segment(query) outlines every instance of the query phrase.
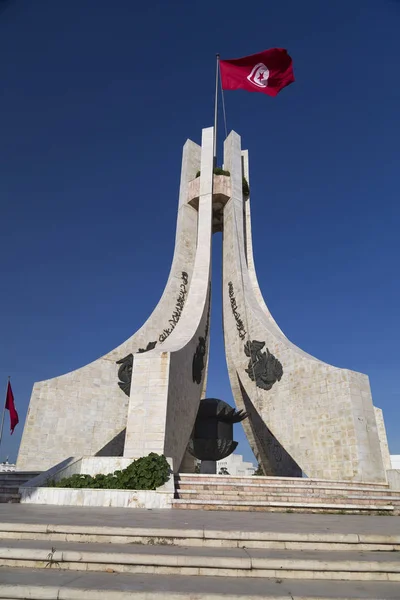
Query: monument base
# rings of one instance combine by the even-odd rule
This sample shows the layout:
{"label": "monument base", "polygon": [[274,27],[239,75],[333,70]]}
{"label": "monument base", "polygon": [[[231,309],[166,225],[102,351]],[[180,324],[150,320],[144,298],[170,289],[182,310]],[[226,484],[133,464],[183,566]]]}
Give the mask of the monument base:
{"label": "monument base", "polygon": [[53,505],[134,508],[159,509],[171,508],[174,495],[174,482],[172,474],[172,459],[167,459],[171,469],[171,476],[165,484],[156,490],[79,489],[47,487],[46,484],[50,481],[58,481],[76,474],[84,474],[94,476],[98,474],[109,474],[115,471],[124,469],[132,463],[133,458],[113,457],[86,457],[76,458],[72,457],[28,481],[19,488],[21,498],[20,502],[24,504],[46,504]]}
{"label": "monument base", "polygon": [[383,514],[400,515],[400,482],[384,483],[380,484],[351,482],[335,480],[257,476],[242,476],[203,474],[180,474],[175,477],[176,493],[172,508],[197,510],[279,512],[357,514]]}
{"label": "monument base", "polygon": [[101,507],[133,508],[158,509],[171,509],[174,494],[167,491],[153,490],[125,490],[91,489],[53,488],[45,487],[32,487],[24,486],[20,489],[21,497],[20,504],[39,504],[82,507],[82,506]]}
{"label": "monument base", "polygon": [[203,474],[216,474],[217,465],[216,461],[201,461],[200,469],[200,473]]}

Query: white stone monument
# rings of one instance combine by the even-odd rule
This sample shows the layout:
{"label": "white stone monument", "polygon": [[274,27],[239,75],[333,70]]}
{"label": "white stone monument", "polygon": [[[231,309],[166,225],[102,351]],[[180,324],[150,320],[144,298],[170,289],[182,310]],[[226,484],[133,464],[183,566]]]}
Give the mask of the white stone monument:
{"label": "white stone monument", "polygon": [[225,347],[231,385],[237,408],[246,410],[249,416],[243,423],[251,447],[267,475],[302,476],[370,482],[386,481],[384,459],[388,454],[383,422],[379,415],[379,433],[367,376],[323,363],[292,344],[276,324],[263,299],[258,284],[253,261],[250,213],[250,196],[242,177],[249,179],[247,152],[241,150],[240,137],[232,131],[224,144],[224,168],[230,175],[213,175],[213,128],[203,129],[201,147],[189,140],[184,144],[175,248],[171,270],[165,290],[156,308],[142,327],[124,343],[104,356],[75,371],[34,385],[16,468],[26,470],[45,470],[71,456],[118,456],[137,458],[154,451],[172,458],[175,473],[184,463],[189,465],[186,449],[194,424],[200,400],[205,396],[209,340],[211,291],[210,286],[212,232],[223,231],[223,307]]}

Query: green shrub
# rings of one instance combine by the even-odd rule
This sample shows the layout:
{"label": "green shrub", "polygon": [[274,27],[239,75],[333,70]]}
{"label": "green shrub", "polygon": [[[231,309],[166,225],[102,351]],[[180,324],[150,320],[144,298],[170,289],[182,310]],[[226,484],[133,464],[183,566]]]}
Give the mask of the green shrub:
{"label": "green shrub", "polygon": [[[218,167],[214,167],[213,172],[214,175],[217,175],[230,176],[230,172],[222,169],[223,168]],[[196,176],[197,179],[200,176],[201,172],[202,171],[197,171]]]}
{"label": "green shrub", "polygon": [[213,170],[214,175],[217,175],[230,176],[230,172],[221,168],[217,167],[216,166]]}
{"label": "green shrub", "polygon": [[170,473],[170,469],[167,461],[164,455],[159,455],[151,452],[148,456],[140,458],[134,461],[126,468],[107,475],[99,474],[93,477],[86,474],[75,474],[70,477],[62,479],[58,481],[51,480],[45,484],[49,487],[72,488],[111,489],[153,490],[161,486],[168,481]]}
{"label": "green shrub", "polygon": [[130,489],[149,490],[153,490],[164,484],[169,479],[169,466],[164,456],[160,456],[154,453],[152,453],[145,457],[141,458],[135,461],[132,465],[134,468],[134,478],[136,487]]}

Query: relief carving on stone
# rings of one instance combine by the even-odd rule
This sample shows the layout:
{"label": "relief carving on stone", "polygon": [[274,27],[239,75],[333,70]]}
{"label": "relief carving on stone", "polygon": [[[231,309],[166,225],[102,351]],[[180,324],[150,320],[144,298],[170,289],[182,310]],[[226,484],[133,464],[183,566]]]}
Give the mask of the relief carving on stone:
{"label": "relief carving on stone", "polygon": [[[115,363],[121,365],[118,370],[118,376],[119,380],[118,384],[122,391],[129,397],[130,395],[131,384],[133,365],[134,355],[131,353],[124,357]],[[141,348],[138,351],[138,353],[144,353],[154,349],[157,343],[156,341],[148,343],[145,349]]]}
{"label": "relief carving on stone", "polygon": [[155,348],[157,341],[153,341],[155,342],[149,342],[146,347],[145,349],[141,348],[138,351],[138,353],[144,353],[149,351]]}
{"label": "relief carving on stone", "polygon": [[209,330],[210,315],[211,305],[210,298],[210,294],[209,294],[207,318],[204,336],[199,336],[199,341],[193,358],[192,367],[192,378],[194,383],[200,384],[201,382],[202,375],[205,365],[206,346]]}
{"label": "relief carving on stone", "polygon": [[[175,309],[169,322],[170,326],[169,328],[165,328],[159,336],[159,343],[163,342],[171,334],[179,320],[182,313],[187,294],[188,274],[184,271],[182,271],[181,276],[182,283],[180,285],[180,290],[176,302]],[[130,393],[134,355],[132,353],[121,359],[115,363],[121,365],[118,370],[119,386],[126,395],[130,397]],[[144,353],[154,349],[157,344],[157,341],[152,341],[147,344],[146,348],[140,348],[137,353]]]}
{"label": "relief carving on stone", "polygon": [[187,287],[188,283],[188,273],[182,270],[181,277],[182,282],[180,285],[179,294],[176,301],[175,309],[169,321],[170,327],[164,328],[163,332],[159,336],[159,342],[163,343],[172,332],[176,326],[181,316],[185,302],[188,291]]}
{"label": "relief carving on stone", "polygon": [[132,375],[133,363],[133,354],[131,353],[122,359],[116,361],[116,365],[117,364],[121,365],[118,370],[118,376],[119,380],[118,384],[122,391],[129,397],[130,393]]}
{"label": "relief carving on stone", "polygon": [[240,339],[244,340],[247,333],[244,326],[240,313],[237,306],[236,299],[234,293],[233,283],[229,281],[228,286],[228,290],[231,307],[232,311],[236,324],[236,326]]}
{"label": "relief carving on stone", "polygon": [[256,382],[257,387],[266,390],[270,390],[275,383],[281,380],[283,373],[283,367],[279,360],[266,348],[266,351],[261,352],[266,343],[254,340],[252,341],[248,341],[244,346],[245,355],[250,358],[246,372],[249,376],[251,380]]}

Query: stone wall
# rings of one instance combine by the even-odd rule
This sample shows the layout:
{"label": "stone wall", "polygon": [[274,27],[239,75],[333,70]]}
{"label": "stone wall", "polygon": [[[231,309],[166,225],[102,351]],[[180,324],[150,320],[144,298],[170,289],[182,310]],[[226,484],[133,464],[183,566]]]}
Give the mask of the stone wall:
{"label": "stone wall", "polygon": [[[132,460],[120,457],[83,457],[77,459],[73,458],[66,460],[27,482],[19,488],[22,504],[41,504],[81,506],[140,508],[152,509],[171,508],[174,495],[174,483],[172,474],[164,485],[154,490],[143,490],[85,489],[78,489],[45,487],[49,480],[57,481],[75,474],[85,474],[94,476],[98,474],[108,474],[128,467]],[[167,458],[170,468],[172,473],[172,460]]]}

